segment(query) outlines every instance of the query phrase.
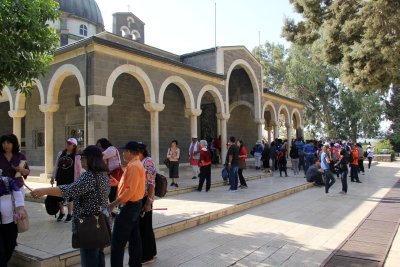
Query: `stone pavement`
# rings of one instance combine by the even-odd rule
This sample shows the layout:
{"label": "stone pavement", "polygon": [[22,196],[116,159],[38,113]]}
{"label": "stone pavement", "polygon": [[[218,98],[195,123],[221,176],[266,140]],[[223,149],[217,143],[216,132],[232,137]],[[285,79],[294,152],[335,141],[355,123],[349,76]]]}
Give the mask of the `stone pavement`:
{"label": "stone pavement", "polygon": [[[345,195],[336,194],[341,190],[340,180],[332,188],[333,196],[326,196],[322,188],[314,187],[233,215],[172,235],[157,240],[158,256],[154,263],[147,266],[280,266],[319,266],[346,238],[370,212],[400,178],[400,161],[392,163],[381,163],[373,169],[371,173],[361,176],[362,184],[349,183],[349,193]],[[400,234],[397,234],[385,266],[400,266],[399,248],[400,244]],[[109,256],[106,256],[106,263],[109,264]],[[126,264],[128,256],[126,250],[125,256]],[[270,180],[280,180],[275,177]]]}

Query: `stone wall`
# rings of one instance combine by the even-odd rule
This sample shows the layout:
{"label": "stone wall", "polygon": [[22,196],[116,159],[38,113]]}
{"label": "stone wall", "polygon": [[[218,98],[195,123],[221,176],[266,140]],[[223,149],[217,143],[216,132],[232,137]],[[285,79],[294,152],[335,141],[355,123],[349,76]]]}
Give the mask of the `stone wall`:
{"label": "stone wall", "polygon": [[189,65],[212,72],[216,72],[216,56],[214,50],[207,53],[189,56],[183,58],[183,63],[185,63]]}
{"label": "stone wall", "polygon": [[176,85],[172,84],[167,87],[164,96],[165,109],[159,113],[159,139],[160,163],[162,163],[166,157],[167,151],[171,144],[171,141],[175,139],[178,141],[178,146],[181,151],[180,163],[189,162],[188,155],[188,149],[191,141],[190,124],[190,118],[185,118],[184,108],[185,110],[185,99],[180,89]]}
{"label": "stone wall", "polygon": [[78,141],[81,149],[83,149],[84,143],[83,137],[79,138],[71,131],[78,130],[84,130],[84,107],[80,105],[79,101],[80,93],[79,85],[77,79],[73,76],[65,78],[62,84],[59,91],[58,101],[60,105],[58,111],[54,113],[53,117],[54,137],[54,160],[56,159],[57,153],[65,148],[65,143],[67,139],[71,137],[75,137]]}
{"label": "stone wall", "polygon": [[251,82],[247,73],[244,69],[241,68],[233,70],[229,80],[229,103],[231,104],[238,101],[246,101],[252,104],[254,104],[254,99],[253,88]]}
{"label": "stone wall", "polygon": [[22,139],[25,139],[25,146],[22,150],[26,155],[29,165],[34,166],[44,166],[44,146],[37,146],[38,144],[36,142],[37,133],[40,132],[44,134],[44,114],[39,110],[40,100],[39,90],[33,90],[32,95],[27,97],[25,106],[26,108],[25,124],[21,124],[22,130]]}
{"label": "stone wall", "polygon": [[[1,127],[0,128],[0,136],[7,134],[9,134],[13,132],[13,121],[11,117],[9,117],[8,112],[10,110],[10,106],[8,101],[0,103],[0,113],[1,117],[0,122]],[[5,93],[4,91],[3,94]]]}
{"label": "stone wall", "polygon": [[117,79],[114,85],[113,92],[114,102],[108,109],[108,136],[111,143],[117,147],[121,146],[130,140],[140,141],[147,144],[149,152],[151,151],[150,136],[151,138],[150,127],[150,113],[144,109],[143,103],[145,103],[143,89],[137,79],[128,74],[122,74]]}
{"label": "stone wall", "polygon": [[236,140],[242,139],[247,150],[249,154],[249,152],[256,142],[257,140],[257,125],[254,121],[254,115],[250,109],[246,106],[240,105],[233,110],[228,121],[227,126],[227,139],[228,141],[230,136],[235,136]]}

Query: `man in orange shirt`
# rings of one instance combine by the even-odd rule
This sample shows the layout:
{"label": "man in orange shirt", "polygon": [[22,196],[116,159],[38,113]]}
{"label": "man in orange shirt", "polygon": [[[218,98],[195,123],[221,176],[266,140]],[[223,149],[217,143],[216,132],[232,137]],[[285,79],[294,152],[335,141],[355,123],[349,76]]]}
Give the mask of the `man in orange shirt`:
{"label": "man in orange shirt", "polygon": [[128,164],[122,177],[118,185],[117,199],[110,204],[110,208],[111,212],[116,206],[120,206],[120,213],[116,216],[113,229],[111,248],[111,267],[122,267],[123,265],[124,252],[126,244],[129,240],[129,266],[141,266],[142,248],[139,224],[139,218],[142,207],[142,199],[145,193],[145,170],[139,158],[139,150],[140,146],[138,142],[134,141],[130,141],[120,148],[123,149],[123,158]]}
{"label": "man in orange shirt", "polygon": [[352,161],[350,162],[351,174],[351,180],[352,182],[363,183],[359,180],[358,173],[358,166],[359,152],[355,144],[351,144]]}

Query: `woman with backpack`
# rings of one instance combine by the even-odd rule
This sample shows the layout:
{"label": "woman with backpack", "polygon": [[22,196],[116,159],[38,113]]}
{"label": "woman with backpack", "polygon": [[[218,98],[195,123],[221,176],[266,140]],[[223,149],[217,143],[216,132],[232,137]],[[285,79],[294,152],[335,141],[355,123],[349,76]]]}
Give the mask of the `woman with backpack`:
{"label": "woman with backpack", "polygon": [[[82,173],[82,169],[80,157],[77,153],[78,152],[77,141],[75,138],[69,138],[66,142],[66,146],[64,150],[59,152],[56,160],[50,183],[53,186],[55,180],[57,186],[63,185],[67,185],[73,183]],[[68,214],[64,222],[70,222],[72,219],[72,214],[73,204],[71,196],[68,200]],[[59,202],[60,213],[56,221],[62,221],[63,217],[65,216],[64,212],[63,199],[60,197]]]}
{"label": "woman with backpack", "polygon": [[279,152],[278,153],[278,163],[280,175],[280,177],[282,177],[282,173],[284,170],[285,176],[285,177],[289,177],[287,173],[287,144],[285,144],[287,143],[283,144]]}
{"label": "woman with backpack", "polygon": [[268,144],[269,143],[265,143],[264,145],[264,149],[262,153],[262,159],[264,170],[265,172],[270,173],[270,162],[269,164],[270,158],[270,148]]}
{"label": "woman with backpack", "polygon": [[297,147],[295,143],[293,143],[290,150],[290,155],[289,153],[291,160],[292,166],[294,173],[295,176],[299,174],[299,156]]}
{"label": "woman with backpack", "polygon": [[342,191],[339,193],[343,194],[347,194],[348,186],[347,182],[348,168],[349,161],[347,155],[346,157],[346,152],[344,149],[340,151],[340,156],[341,154],[340,160],[335,164],[335,168],[338,174],[339,173],[340,173],[342,185]]}
{"label": "woman with backpack", "polygon": [[277,149],[275,141],[272,141],[271,143],[270,150],[271,166],[271,170],[272,172],[276,170],[275,166],[276,166],[275,162],[276,162],[277,153]]}

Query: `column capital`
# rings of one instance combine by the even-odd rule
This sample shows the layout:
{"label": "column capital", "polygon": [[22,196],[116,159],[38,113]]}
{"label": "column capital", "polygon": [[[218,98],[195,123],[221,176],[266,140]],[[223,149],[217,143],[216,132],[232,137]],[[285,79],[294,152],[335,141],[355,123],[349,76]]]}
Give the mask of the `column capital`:
{"label": "column capital", "polygon": [[144,108],[149,112],[160,112],[164,110],[165,106],[165,104],[153,103],[149,102],[144,104]]}
{"label": "column capital", "polygon": [[271,120],[270,124],[272,127],[279,126],[279,123],[277,121],[273,120]]}
{"label": "column capital", "polygon": [[39,108],[41,112],[46,113],[51,113],[56,112],[59,108],[59,104],[54,104],[50,103],[52,104],[43,104],[39,105]]}
{"label": "column capital", "polygon": [[[93,105],[108,106],[112,105],[114,99],[113,97],[98,95],[89,95],[88,98],[88,105]],[[85,97],[81,97],[80,96],[79,101],[82,107],[86,105],[86,101]]]}
{"label": "column capital", "polygon": [[261,118],[258,118],[254,119],[254,122],[257,124],[264,124],[265,122],[265,120]]}
{"label": "column capital", "polygon": [[285,127],[289,129],[292,129],[294,127],[289,123],[285,123]]}
{"label": "column capital", "polygon": [[186,108],[185,111],[185,116],[196,116],[196,117],[201,115],[202,111],[201,109]]}
{"label": "column capital", "polygon": [[299,125],[297,129],[299,130],[303,130],[304,129],[304,125],[300,125],[300,127]]}
{"label": "column capital", "polygon": [[12,110],[8,111],[8,113],[11,118],[20,118],[25,117],[26,113],[26,110]]}
{"label": "column capital", "polygon": [[230,118],[230,114],[226,113],[217,113],[216,116],[219,120],[228,120]]}

